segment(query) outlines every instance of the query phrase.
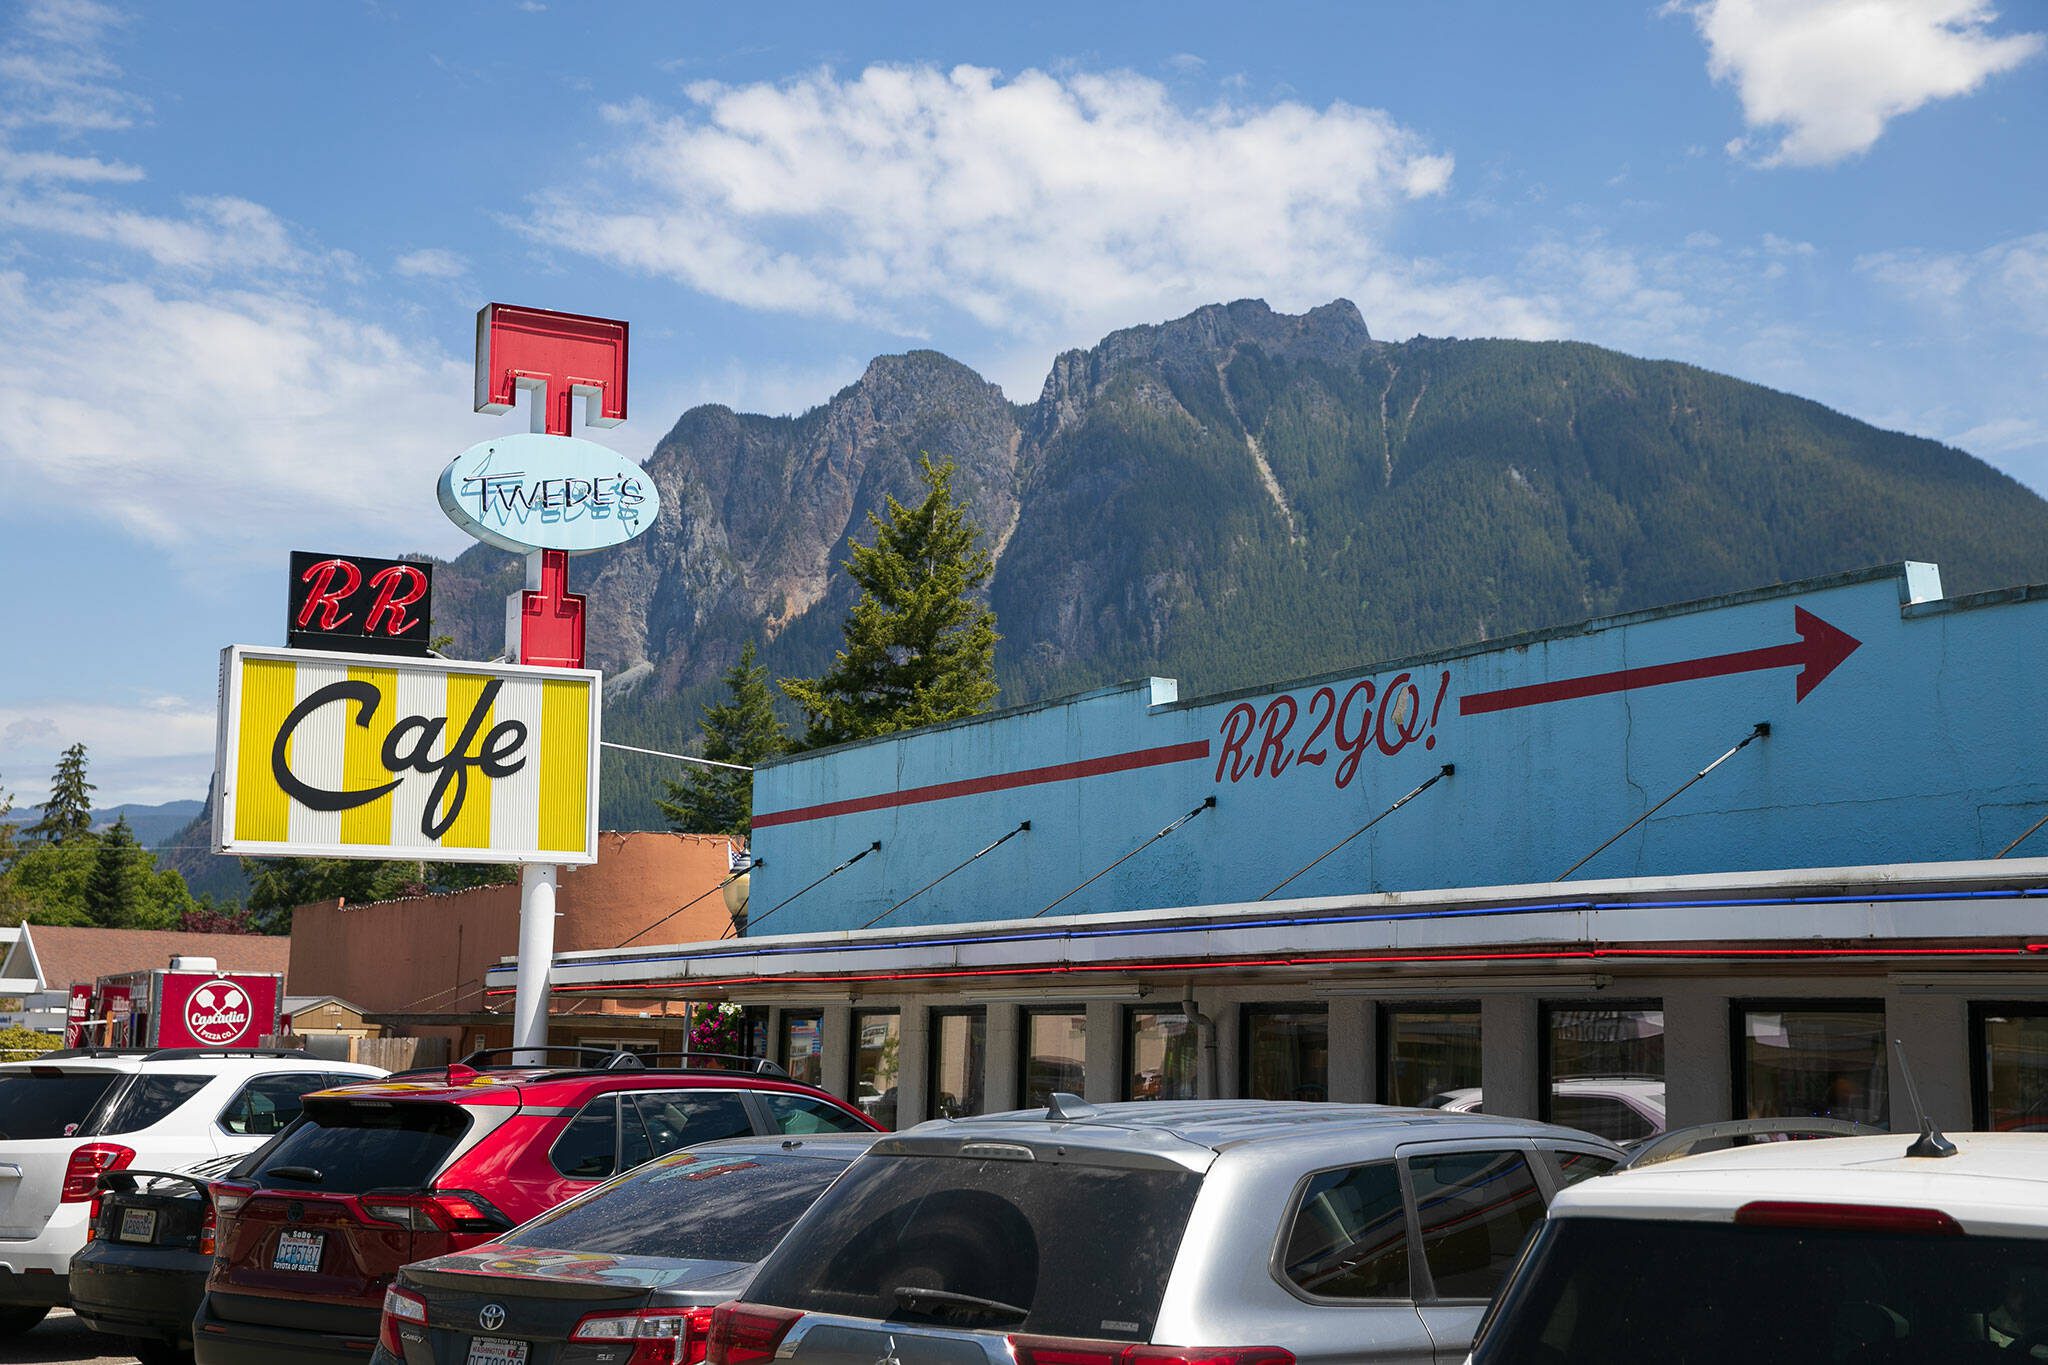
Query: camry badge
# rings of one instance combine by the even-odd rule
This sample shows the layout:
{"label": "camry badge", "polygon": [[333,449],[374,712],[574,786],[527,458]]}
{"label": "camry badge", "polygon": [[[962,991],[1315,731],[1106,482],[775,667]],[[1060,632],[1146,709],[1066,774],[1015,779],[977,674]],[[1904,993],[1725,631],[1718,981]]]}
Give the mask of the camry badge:
{"label": "camry badge", "polygon": [[504,1326],[507,1314],[504,1307],[497,1303],[488,1303],[479,1312],[479,1326],[488,1333],[498,1331]]}

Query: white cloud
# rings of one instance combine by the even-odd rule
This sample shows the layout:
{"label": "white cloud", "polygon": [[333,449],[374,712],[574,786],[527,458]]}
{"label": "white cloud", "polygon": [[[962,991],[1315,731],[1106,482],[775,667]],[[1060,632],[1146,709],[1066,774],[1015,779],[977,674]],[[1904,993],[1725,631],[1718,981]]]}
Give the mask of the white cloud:
{"label": "white cloud", "polygon": [[[1971,93],[1992,77],[2020,66],[2043,50],[2041,33],[1993,33],[1996,11],[1980,0],[1674,0],[1665,11],[1689,15],[1708,45],[1710,75],[1736,86],[1747,127],[1775,135],[1778,141],[1759,158],[1764,166],[1814,166],[1834,163],[1869,150],[1890,121],[1932,102]],[[1753,140],[1731,140],[1728,153],[1739,157],[1752,150]]]}
{"label": "white cloud", "polygon": [[257,288],[180,291],[161,284],[73,280],[32,283],[19,273],[0,273],[0,383],[0,469],[10,476],[10,514],[95,515],[196,562],[226,556],[267,563],[301,540],[341,537],[454,549],[464,543],[440,515],[430,487],[442,464],[467,445],[519,424],[519,415],[483,420],[469,413],[471,366],[297,294]]}
{"label": "white cloud", "polygon": [[192,196],[183,201],[188,217],[167,217],[130,209],[105,199],[53,187],[34,192],[0,187],[0,225],[139,252],[165,268],[203,273],[302,270],[315,263],[315,258],[297,246],[284,222],[264,206],[233,196]]}
{"label": "white cloud", "polygon": [[49,128],[68,135],[125,129],[150,112],[148,102],[118,86],[119,68],[101,50],[105,36],[128,21],[125,13],[93,0],[34,0],[23,7],[14,36],[0,48],[0,126]]}
{"label": "white cloud", "polygon": [[139,167],[117,162],[106,162],[97,158],[40,151],[30,152],[16,151],[0,143],[0,182],[29,181],[87,183],[135,183],[145,178],[145,174]]}
{"label": "white cloud", "polygon": [[450,280],[462,277],[469,269],[465,258],[455,252],[438,248],[428,248],[405,253],[395,260],[393,269],[403,277]]}
{"label": "white cloud", "polygon": [[1975,252],[1954,253],[1903,250],[1866,254],[1856,261],[1857,270],[1900,297],[1923,308],[1933,317],[1978,335],[1990,324],[2039,337],[2048,337],[2048,232],[2039,232],[2001,242]]}
{"label": "white cloud", "polygon": [[1337,103],[1318,109],[1292,102],[1182,109],[1160,82],[1130,73],[1002,76],[988,69],[876,66],[845,80],[827,71],[782,84],[691,84],[680,113],[640,103],[608,111],[626,143],[621,159],[632,188],[618,195],[580,186],[539,199],[525,226],[542,243],[671,280],[748,307],[875,321],[910,336],[953,314],[1009,336],[1076,335],[1246,294],[1297,307],[1349,293],[1378,325],[1390,307],[1434,308],[1411,263],[1384,250],[1388,222],[1402,205],[1445,192],[1453,160],[1383,112]]}
{"label": "white cloud", "polygon": [[131,702],[83,702],[59,698],[0,704],[0,788],[12,793],[17,809],[38,803],[46,796],[47,780],[61,750],[77,741],[87,745],[94,806],[102,807],[132,801],[148,803],[202,797],[213,760],[216,713],[209,701],[171,697],[144,697]]}

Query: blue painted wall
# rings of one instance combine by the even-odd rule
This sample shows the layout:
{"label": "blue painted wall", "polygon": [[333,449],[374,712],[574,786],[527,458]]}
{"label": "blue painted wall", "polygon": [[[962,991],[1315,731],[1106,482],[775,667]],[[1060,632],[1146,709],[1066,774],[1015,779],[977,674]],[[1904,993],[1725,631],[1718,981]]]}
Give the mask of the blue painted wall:
{"label": "blue painted wall", "polygon": [[[1987,858],[2048,810],[2044,694],[2048,694],[2048,590],[2027,589],[1944,602],[1933,567],[1911,564],[1617,618],[1253,693],[1177,701],[1173,682],[1153,680],[779,762],[757,773],[752,910],[757,933],[858,928],[1027,819],[1033,827],[887,916],[886,925],[1029,917],[1213,794],[1218,804],[1057,907],[1060,914],[1255,900],[1449,762],[1457,771],[1287,887],[1281,896],[1550,881],[1765,721],[1773,729],[1574,875],[1589,878]],[[1857,644],[1798,701],[1800,662],[1790,650],[1728,662],[1762,668],[1488,711],[1486,693],[1801,644],[1797,613],[1805,611],[1810,643],[1825,646],[1832,626]],[[984,785],[1126,755],[1147,755],[1149,766],[834,814],[834,803],[871,805],[941,784]],[[776,910],[785,898],[878,839],[882,849]]]}

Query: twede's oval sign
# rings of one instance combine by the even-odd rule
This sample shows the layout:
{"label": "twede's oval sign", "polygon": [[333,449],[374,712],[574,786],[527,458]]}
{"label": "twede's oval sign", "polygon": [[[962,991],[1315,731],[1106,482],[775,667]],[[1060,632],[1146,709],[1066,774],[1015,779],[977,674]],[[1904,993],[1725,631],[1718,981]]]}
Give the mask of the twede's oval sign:
{"label": "twede's oval sign", "polygon": [[607,447],[574,437],[522,432],[479,443],[455,458],[439,477],[438,498],[448,516],[474,538],[519,553],[537,549],[584,553],[622,544],[651,526],[659,513],[660,497],[652,479],[638,466]]}

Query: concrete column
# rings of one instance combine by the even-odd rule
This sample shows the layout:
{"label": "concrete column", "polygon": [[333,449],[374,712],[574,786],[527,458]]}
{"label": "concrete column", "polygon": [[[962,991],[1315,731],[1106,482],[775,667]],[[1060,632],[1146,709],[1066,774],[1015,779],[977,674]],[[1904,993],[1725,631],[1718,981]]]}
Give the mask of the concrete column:
{"label": "concrete column", "polygon": [[1540,1069],[1540,1013],[1534,996],[1500,995],[1481,999],[1481,1058],[1485,1113],[1528,1118],[1539,1117],[1538,1081]]}
{"label": "concrete column", "polygon": [[843,1099],[852,1098],[851,1073],[853,1050],[852,1008],[846,1005],[828,1005],[823,1008],[820,1021],[821,1043],[821,1071],[824,1088]]}
{"label": "concrete column", "polygon": [[900,1007],[898,1099],[897,1128],[907,1128],[930,1117],[928,1092],[930,1079],[930,1012],[924,1005],[906,1003]]}
{"label": "concrete column", "polygon": [[1672,1129],[1743,1116],[1735,1115],[1730,1038],[1731,1018],[1729,997],[1720,994],[1671,991],[1664,996],[1665,1036],[1665,1064],[1667,1080],[1667,1127]]}
{"label": "concrete column", "polygon": [[1233,1002],[1217,1002],[1206,1006],[1205,1011],[1212,1019],[1217,1047],[1217,1093],[1215,1098],[1238,1098],[1242,1096],[1242,1042],[1241,1007]]}
{"label": "concrete column", "polygon": [[1021,1050],[1021,1007],[1015,1004],[990,1003],[987,1007],[985,1036],[987,1049],[984,1077],[984,1112],[999,1112],[1018,1107],[1022,1102],[1020,1093],[1022,1080],[1019,1069]]}
{"label": "concrete column", "polygon": [[1112,1102],[1122,1098],[1124,1060],[1122,1056],[1122,1006],[1114,1002],[1091,1002],[1086,1007],[1085,1071],[1085,1100],[1096,1103]]}
{"label": "concrete column", "polygon": [[1370,1001],[1359,997],[1334,997],[1329,1002],[1329,1098],[1334,1102],[1370,1102],[1375,1091],[1376,1011]]}
{"label": "concrete column", "polygon": [[1919,1122],[1897,1069],[1896,1052],[1890,1049],[1891,1039],[1902,1041],[1925,1112],[1945,1131],[1963,1131],[1972,1127],[1972,1058],[1969,1050],[1966,999],[1960,994],[1892,990],[1885,996],[1887,1054],[1890,1100],[1890,1127],[1898,1132],[1918,1132]]}

